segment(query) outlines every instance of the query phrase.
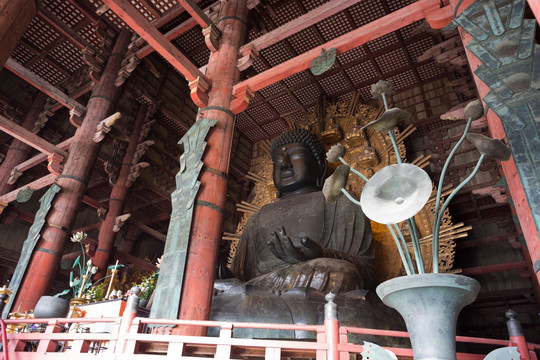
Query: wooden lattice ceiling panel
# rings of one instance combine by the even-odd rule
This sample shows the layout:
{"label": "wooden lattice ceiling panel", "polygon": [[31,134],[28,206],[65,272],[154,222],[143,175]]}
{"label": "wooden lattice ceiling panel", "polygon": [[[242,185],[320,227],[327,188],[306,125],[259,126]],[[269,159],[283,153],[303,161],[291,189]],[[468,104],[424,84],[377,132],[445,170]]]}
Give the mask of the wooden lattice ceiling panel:
{"label": "wooden lattice ceiling panel", "polygon": [[52,84],[57,84],[64,80],[67,76],[53,66],[48,62],[43,59],[40,59],[30,67],[30,70],[37,74],[40,74],[40,76]]}
{"label": "wooden lattice ceiling panel", "polygon": [[81,21],[86,21],[85,17],[74,5],[67,1],[57,0],[44,0],[43,5],[53,14],[57,17],[61,19],[63,23],[72,28],[76,27]]}
{"label": "wooden lattice ceiling panel", "polygon": [[385,15],[386,13],[382,4],[382,2],[376,1],[362,1],[348,8],[348,11],[354,21],[356,26],[359,27],[375,20]]}
{"label": "wooden lattice ceiling panel", "polygon": [[317,100],[322,94],[319,90],[319,89],[316,85],[312,83],[308,83],[306,86],[296,89],[294,92],[295,95],[303,105],[306,105],[311,104]]}
{"label": "wooden lattice ceiling panel", "polygon": [[343,72],[338,72],[325,76],[321,75],[319,79],[319,83],[322,87],[327,95],[336,95],[341,92],[345,90],[350,88],[349,82],[350,80],[344,76]]}
{"label": "wooden lattice ceiling panel", "polygon": [[76,55],[79,51],[73,44],[68,41],[66,41],[61,44],[53,49],[47,56],[49,58],[58,64],[62,64],[70,73],[73,73],[81,67],[85,65],[81,57]]}
{"label": "wooden lattice ceiling panel", "polygon": [[346,14],[346,12],[341,12],[329,17],[322,21],[317,24],[316,27],[320,32],[325,42],[329,41],[349,32],[355,29],[354,28]]}
{"label": "wooden lattice ceiling panel", "polygon": [[416,62],[416,59],[433,46],[435,45],[434,41],[431,37],[427,37],[415,42],[411,43],[407,45],[406,46],[408,52],[414,61]]}
{"label": "wooden lattice ceiling panel", "polygon": [[384,76],[398,69],[403,67],[403,65],[408,63],[408,60],[402,48],[398,48],[398,49],[388,52],[377,57],[374,59],[382,72]]}
{"label": "wooden lattice ceiling panel", "polygon": [[245,113],[241,113],[236,116],[236,129],[242,132],[246,129],[252,126],[253,124],[250,122]]}
{"label": "wooden lattice ceiling panel", "polygon": [[44,50],[47,46],[55,41],[60,35],[46,23],[38,17],[34,17],[29,26],[27,31],[23,34],[23,40],[24,40],[33,46],[36,50],[40,51]]}
{"label": "wooden lattice ceiling panel", "polygon": [[373,79],[374,80],[378,78],[378,74],[376,69],[371,61],[366,61],[361,63],[345,69],[346,74],[348,75],[350,80],[352,81],[355,86],[369,80]]}
{"label": "wooden lattice ceiling panel", "polygon": [[288,125],[285,122],[285,121],[280,118],[277,119],[267,124],[262,125],[262,128],[272,137],[274,137],[284,132],[288,129]]}
{"label": "wooden lattice ceiling panel", "polygon": [[14,51],[12,52],[11,57],[16,61],[21,64],[24,64],[31,60],[36,55],[22,44],[18,44]]}
{"label": "wooden lattice ceiling panel", "polygon": [[286,94],[279,97],[272,99],[268,101],[271,106],[280,114],[288,112],[298,107],[297,103],[292,99],[290,95]]}
{"label": "wooden lattice ceiling panel", "polygon": [[367,56],[367,52],[365,51],[364,47],[358,47],[353,49],[352,49],[344,53],[337,55],[337,60],[341,65],[345,65],[352,62],[356,62],[359,59],[363,58]]}
{"label": "wooden lattice ceiling panel", "polygon": [[399,40],[396,34],[397,33],[391,33],[371,41],[366,44],[366,45],[371,53],[373,53],[386,48],[391,47],[394,45],[398,45],[399,44]]}
{"label": "wooden lattice ceiling panel", "polygon": [[293,20],[301,15],[305,13],[302,6],[298,2],[294,1],[281,2],[280,6],[273,6],[274,11],[277,16],[271,17],[276,27],[281,26]]}

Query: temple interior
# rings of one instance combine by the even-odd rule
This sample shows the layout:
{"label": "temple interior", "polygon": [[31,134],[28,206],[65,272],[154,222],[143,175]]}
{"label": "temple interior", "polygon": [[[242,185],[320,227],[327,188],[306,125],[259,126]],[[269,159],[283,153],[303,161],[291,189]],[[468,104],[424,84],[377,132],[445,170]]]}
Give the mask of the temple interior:
{"label": "temple interior", "polygon": [[[171,237],[190,234],[191,212],[187,220],[174,211],[175,202],[189,202],[194,208],[191,237],[212,238],[214,248],[201,246],[196,254],[189,252],[185,272],[189,273],[195,256],[210,275],[191,281],[191,290],[226,271],[247,218],[275,197],[271,179],[270,142],[289,129],[309,128],[327,148],[341,142],[347,149],[348,163],[369,178],[380,169],[395,162],[396,156],[388,136],[358,128],[378,118],[385,110],[382,99],[373,95],[373,86],[382,80],[391,86],[387,105],[405,110],[411,117],[410,123],[398,124],[394,130],[403,162],[416,164],[428,173],[435,189],[449,155],[467,125],[462,109],[473,100],[481,99],[500,85],[477,86],[482,80],[472,72],[490,60],[510,67],[502,55],[477,59],[470,43],[481,41],[450,23],[456,6],[467,6],[473,1],[423,0],[177,0],[0,0],[0,285],[10,288],[20,260],[27,256],[26,279],[20,282],[12,312],[31,310],[41,295],[53,295],[67,288],[75,259],[83,254],[100,268],[95,271],[103,276],[109,265],[123,264],[115,286],[124,292],[157,269]],[[504,136],[511,128],[484,102],[484,114],[472,122],[470,131],[508,142],[513,155],[513,168],[493,159],[485,159],[474,178],[454,196],[443,219],[439,265],[442,271],[475,278],[482,286],[476,300],[461,311],[456,334],[508,340],[506,311],[515,310],[527,341],[540,343],[540,261],[538,177],[540,57],[538,24],[540,9],[536,0],[521,1],[529,41],[535,45],[534,63],[525,72],[531,80],[529,108],[536,127],[512,131],[529,133],[522,146]],[[179,160],[192,144],[182,140],[198,119],[218,119],[201,161],[202,171],[180,183],[180,173],[194,164]],[[406,274],[393,244],[384,243],[385,230],[372,222],[378,282]],[[441,184],[445,197],[470,175],[480,155],[472,143],[465,142],[454,155]],[[427,210],[416,218],[426,263],[432,261],[430,240],[433,215]],[[174,194],[193,185],[197,178],[202,182],[196,201]],[[351,173],[347,190],[360,198],[364,183]],[[33,251],[43,251],[40,258],[22,247],[33,236],[40,240]],[[507,8],[520,1],[490,0],[481,2]],[[232,4],[246,9],[239,15],[222,15]],[[48,196],[56,196],[49,211],[48,218],[41,212]],[[83,250],[69,237],[83,231]],[[531,157],[530,168],[522,165],[523,153]],[[57,195],[49,195],[54,182],[62,188]],[[520,73],[524,55],[512,71]],[[188,306],[179,313],[191,319]],[[517,93],[521,85],[507,86]],[[329,164],[328,175],[338,166]]]}

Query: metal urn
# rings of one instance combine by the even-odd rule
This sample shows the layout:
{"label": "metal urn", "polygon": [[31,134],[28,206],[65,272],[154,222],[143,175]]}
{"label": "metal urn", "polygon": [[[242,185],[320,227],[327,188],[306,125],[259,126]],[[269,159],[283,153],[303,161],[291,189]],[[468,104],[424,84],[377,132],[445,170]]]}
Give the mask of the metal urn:
{"label": "metal urn", "polygon": [[474,279],[460,275],[448,274],[417,274],[391,279],[380,284],[376,290],[379,296],[385,304],[397,310],[404,319],[410,336],[415,360],[456,360],[455,342],[457,317],[462,308],[474,301],[480,288],[480,284]]}

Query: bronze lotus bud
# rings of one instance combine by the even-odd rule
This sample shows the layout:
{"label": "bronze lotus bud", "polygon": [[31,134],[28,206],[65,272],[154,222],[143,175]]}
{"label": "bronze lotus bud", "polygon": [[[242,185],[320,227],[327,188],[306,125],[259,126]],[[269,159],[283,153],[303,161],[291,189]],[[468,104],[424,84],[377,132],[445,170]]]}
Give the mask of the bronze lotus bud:
{"label": "bronze lotus bud", "polygon": [[483,106],[480,100],[475,100],[471,102],[465,107],[465,115],[466,119],[471,118],[473,119],[471,120],[476,120],[480,118],[483,114],[484,111]]}

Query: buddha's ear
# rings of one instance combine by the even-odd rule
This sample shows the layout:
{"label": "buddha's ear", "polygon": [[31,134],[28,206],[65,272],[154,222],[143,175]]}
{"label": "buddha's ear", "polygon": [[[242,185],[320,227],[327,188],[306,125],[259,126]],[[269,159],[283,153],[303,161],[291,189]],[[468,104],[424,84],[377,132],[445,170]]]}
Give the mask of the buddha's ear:
{"label": "buddha's ear", "polygon": [[328,164],[325,158],[323,161],[323,164],[320,164],[321,173],[319,177],[317,179],[316,184],[317,188],[322,189],[324,184],[324,181],[326,177],[327,173]]}

